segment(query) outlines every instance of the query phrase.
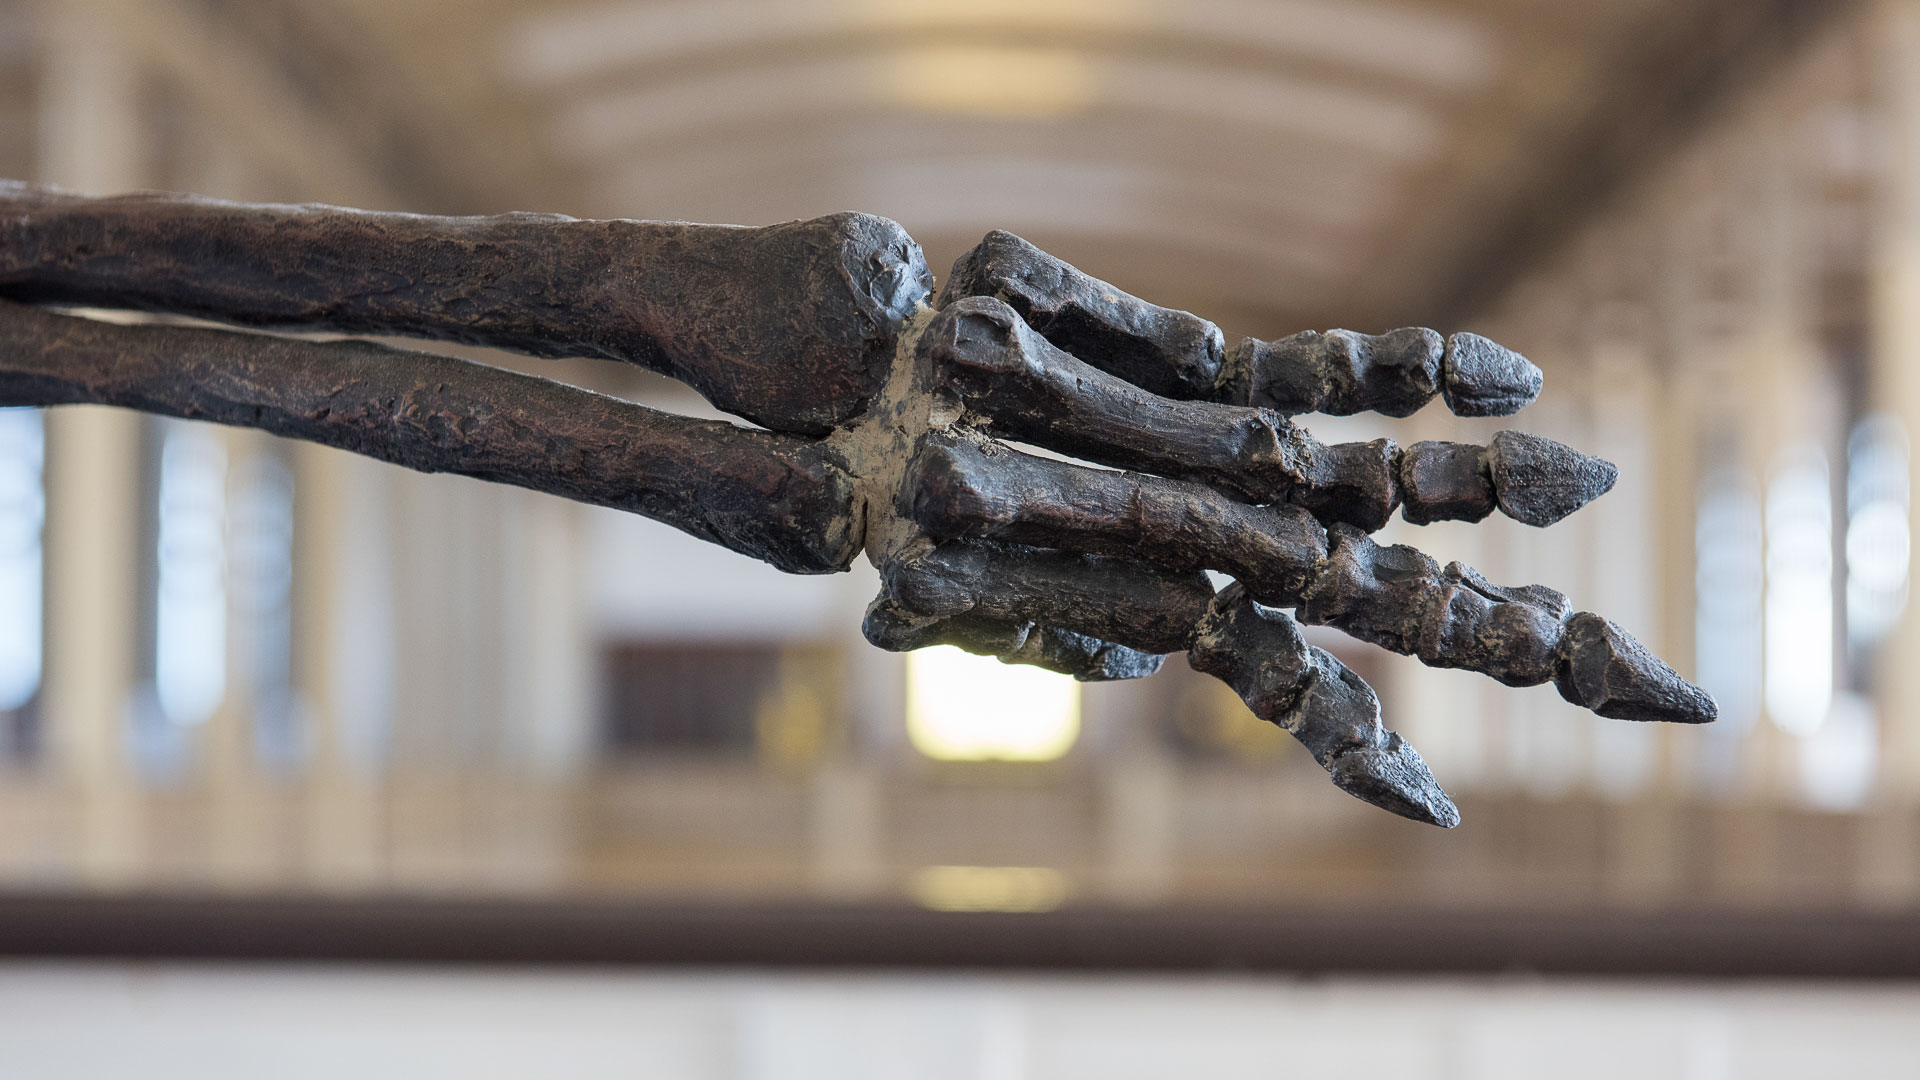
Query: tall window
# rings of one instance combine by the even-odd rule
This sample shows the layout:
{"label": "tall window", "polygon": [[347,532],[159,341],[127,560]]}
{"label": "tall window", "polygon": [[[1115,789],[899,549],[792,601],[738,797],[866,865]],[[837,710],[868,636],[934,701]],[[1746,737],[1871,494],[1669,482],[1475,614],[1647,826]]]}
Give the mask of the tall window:
{"label": "tall window", "polygon": [[1781,730],[1808,735],[1824,723],[1832,702],[1834,682],[1833,526],[1828,461],[1816,445],[1802,444],[1783,451],[1769,479],[1765,507],[1766,567],[1764,689],[1768,715]]}
{"label": "tall window", "polygon": [[222,442],[214,432],[202,425],[170,421],[164,429],[159,473],[155,595],[154,690],[162,714],[176,725],[195,725],[208,719],[224,700],[227,680],[226,500],[227,462]]}
{"label": "tall window", "polygon": [[34,699],[41,682],[43,653],[43,616],[44,431],[40,411],[20,408],[0,408],[0,712],[12,721],[0,733],[0,750],[23,751],[28,732],[17,721],[22,709]]}
{"label": "tall window", "polygon": [[1849,440],[1847,481],[1846,598],[1848,641],[1856,663],[1864,666],[1865,653],[1880,642],[1896,623],[1907,601],[1910,552],[1909,518],[1910,490],[1908,437],[1898,418],[1878,415],[1858,422]]}
{"label": "tall window", "polygon": [[1696,669],[1701,685],[1713,695],[1721,708],[1718,730],[1746,731],[1759,715],[1761,703],[1763,552],[1762,511],[1758,485],[1745,470],[1725,466],[1706,477],[1698,507],[1696,525],[1695,641]]}
{"label": "tall window", "polygon": [[264,762],[285,768],[297,764],[308,748],[302,708],[294,691],[292,673],[293,630],[294,476],[278,447],[268,447],[235,466],[228,518],[228,576],[232,597],[234,654],[242,670],[238,673],[251,701],[255,750]]}

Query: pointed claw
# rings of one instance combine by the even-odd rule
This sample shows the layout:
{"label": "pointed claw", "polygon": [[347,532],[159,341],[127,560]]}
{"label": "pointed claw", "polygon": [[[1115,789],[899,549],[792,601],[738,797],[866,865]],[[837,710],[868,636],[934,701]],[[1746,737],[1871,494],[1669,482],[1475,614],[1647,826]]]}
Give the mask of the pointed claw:
{"label": "pointed claw", "polygon": [[1460,823],[1458,811],[1436,782],[1420,755],[1381,723],[1378,698],[1368,684],[1327,651],[1306,644],[1291,617],[1253,601],[1238,582],[1219,593],[1199,625],[1188,661],[1195,669],[1226,681],[1258,716],[1286,730],[1325,768],[1336,786],[1363,801],[1410,819],[1449,828]]}
{"label": "pointed claw", "polygon": [[1604,717],[1640,721],[1707,723],[1717,718],[1717,704],[1709,694],[1685,680],[1631,636],[1610,621],[1593,613],[1578,613],[1569,621],[1562,647],[1567,662],[1555,685],[1565,699],[1590,709]]}
{"label": "pointed claw", "polygon": [[1612,489],[1619,472],[1614,464],[1546,438],[1505,430],[1494,435],[1488,456],[1496,502],[1506,515],[1527,524],[1542,528],[1557,522]]}
{"label": "pointed claw", "polygon": [[1523,356],[1488,339],[1471,333],[1457,333],[1447,339],[1442,367],[1441,394],[1454,415],[1465,417],[1505,416],[1518,411],[1536,399],[1543,385],[1544,377],[1540,369]]}
{"label": "pointed claw", "polygon": [[1328,764],[1328,770],[1335,785],[1358,799],[1403,817],[1445,828],[1456,827],[1461,821],[1458,809],[1437,782],[1421,756],[1396,733],[1390,732],[1384,746],[1355,748],[1335,755]]}
{"label": "pointed claw", "polygon": [[1459,812],[1435,780],[1421,756],[1395,732],[1388,730],[1382,722],[1375,691],[1340,661],[1317,646],[1306,647],[1312,669],[1304,689],[1281,722],[1314,756],[1338,787],[1361,800],[1407,818],[1449,828],[1459,824]]}

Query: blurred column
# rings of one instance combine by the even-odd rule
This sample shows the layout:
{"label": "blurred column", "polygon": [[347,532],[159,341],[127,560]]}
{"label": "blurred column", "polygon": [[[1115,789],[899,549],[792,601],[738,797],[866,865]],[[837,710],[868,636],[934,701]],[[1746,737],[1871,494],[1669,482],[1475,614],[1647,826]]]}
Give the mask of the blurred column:
{"label": "blurred column", "polygon": [[[1897,417],[1910,433],[1920,432],[1920,0],[1881,0],[1870,39],[1876,48],[1880,122],[1885,134],[1886,159],[1871,264],[1871,395],[1877,409]],[[1914,823],[1914,805],[1920,802],[1920,663],[1920,613],[1910,601],[1899,622],[1882,643],[1876,705],[1882,722],[1884,753],[1876,823],[1863,839],[1863,891],[1868,899],[1890,903],[1910,902],[1920,895],[1920,831]]]}
{"label": "blurred column", "polygon": [[1816,683],[1818,656],[1802,653],[1806,643],[1790,636],[1811,623],[1781,617],[1783,574],[1807,553],[1793,553],[1779,544],[1787,514],[1771,483],[1789,448],[1822,446],[1825,416],[1816,405],[1819,386],[1796,248],[1793,177],[1779,143],[1781,127],[1762,118],[1743,125],[1715,155],[1709,213],[1726,236],[1725,248],[1713,248],[1714,269],[1733,282],[1727,295],[1713,297],[1725,304],[1719,340],[1728,419],[1738,433],[1737,458],[1743,471],[1759,479],[1762,517],[1766,557],[1773,562],[1761,594],[1763,719],[1742,738],[1736,777],[1726,790],[1734,805],[1717,808],[1712,816],[1710,880],[1724,895],[1765,895],[1776,888],[1780,872],[1780,803],[1791,796],[1796,741],[1782,725],[1818,723],[1779,708],[1783,684]]}
{"label": "blurred column", "polygon": [[476,556],[469,497],[461,479],[392,469],[386,478],[389,545],[392,559],[393,687],[388,834],[394,877],[407,884],[441,888],[459,885],[470,863],[472,840],[462,820],[462,779],[482,762],[484,717],[476,711],[488,691],[466,661],[484,628],[475,624],[482,604],[472,591],[480,585],[472,571]]}
{"label": "blurred column", "polygon": [[[123,744],[123,715],[134,679],[138,584],[140,419],[133,413],[89,407],[64,407],[48,411],[46,560],[48,620],[44,696],[47,744],[55,766],[77,795],[78,831],[74,848],[82,877],[97,884],[125,883],[137,873],[140,848],[136,799]],[[79,191],[105,193],[140,187],[144,165],[138,70],[109,27],[84,4],[47,6],[40,159],[42,179]]]}
{"label": "blurred column", "polygon": [[507,752],[516,765],[552,782],[577,779],[592,750],[592,660],[583,591],[590,586],[579,571],[585,562],[579,507],[555,497],[512,489],[498,489],[496,493],[510,504],[504,575],[511,588],[506,598]]}
{"label": "blurred column", "polygon": [[564,881],[575,862],[576,836],[571,811],[592,750],[593,668],[584,598],[590,584],[579,570],[585,563],[580,507],[555,497],[511,488],[489,488],[487,493],[503,502],[503,564],[498,575],[503,584],[503,769],[512,790],[490,793],[489,816],[499,824],[502,884],[545,887]]}
{"label": "blurred column", "polygon": [[[810,884],[815,894],[832,899],[864,899],[884,893],[890,883],[887,853],[886,805],[888,801],[885,768],[905,752],[906,663],[903,656],[874,649],[855,633],[848,638],[846,687],[847,729],[844,739],[826,753],[813,774],[808,823]],[[855,570],[856,579],[873,579],[872,570],[862,562]],[[861,592],[878,585],[877,580],[861,581]],[[842,624],[857,627],[857,619]]]}
{"label": "blurred column", "polygon": [[[1102,760],[1098,782],[1102,898],[1128,904],[1149,904],[1165,900],[1177,885],[1180,806],[1182,779],[1180,763],[1156,735],[1152,703],[1156,699],[1135,682],[1086,684],[1084,697],[1089,713],[1116,736]],[[1176,656],[1169,664],[1184,662]]]}
{"label": "blurred column", "polygon": [[1740,243],[1753,280],[1733,366],[1744,377],[1743,446],[1754,474],[1762,477],[1766,560],[1763,621],[1763,700],[1768,721],[1754,732],[1760,767],[1758,790],[1773,803],[1801,798],[1802,760],[1809,739],[1825,724],[1833,696],[1838,639],[1832,576],[1831,496],[1841,408],[1837,382],[1817,339],[1816,281],[1806,268],[1812,242],[1804,209],[1805,179],[1792,152],[1793,129],[1779,114],[1791,114],[1790,100],[1750,127],[1728,172],[1754,184],[1750,203],[1738,208],[1737,219],[1746,225]]}
{"label": "blurred column", "polygon": [[[1654,372],[1653,331],[1647,329],[1655,317],[1655,298],[1645,290],[1657,249],[1638,224],[1610,260],[1606,296],[1590,317],[1588,352],[1592,388],[1593,442],[1585,449],[1617,464],[1620,475],[1614,491],[1581,513],[1593,544],[1591,591],[1608,616],[1665,656],[1662,616],[1664,606],[1690,607],[1688,591],[1661,604],[1662,554],[1655,527],[1664,486],[1659,454],[1661,385]],[[1592,782],[1606,809],[1607,834],[1604,881],[1609,899],[1619,903],[1651,907],[1671,897],[1679,878],[1672,806],[1649,796],[1659,772],[1662,733],[1654,726],[1596,717],[1590,720],[1593,732]]]}
{"label": "blurred column", "polygon": [[[1664,600],[1654,641],[1656,652],[1698,683],[1704,673],[1695,641],[1699,620],[1699,520],[1703,488],[1702,431],[1713,423],[1716,375],[1706,365],[1707,346],[1701,333],[1700,282],[1703,249],[1697,199],[1684,194],[1666,204],[1655,257],[1653,319],[1656,324],[1654,347],[1662,376],[1655,408],[1655,525],[1658,593]],[[1656,782],[1664,798],[1691,791],[1698,771],[1700,737],[1674,727],[1661,730],[1663,768]]]}
{"label": "blurred column", "polygon": [[[1692,304],[1697,257],[1695,231],[1685,227],[1688,207],[1669,203],[1655,214],[1662,235],[1651,241],[1649,369],[1641,373],[1648,381],[1637,404],[1645,418],[1645,455],[1638,460],[1615,459],[1624,477],[1639,474],[1645,519],[1636,526],[1647,531],[1640,585],[1652,610],[1627,617],[1648,619],[1645,627],[1629,627],[1684,673],[1696,675],[1692,654],[1695,617],[1695,527],[1699,487],[1697,442],[1700,418]],[[1654,744],[1653,770],[1638,798],[1620,802],[1610,810],[1611,834],[1606,883],[1610,899],[1629,906],[1652,906],[1673,901],[1683,889],[1685,850],[1679,793],[1688,790],[1684,777],[1699,731],[1662,726],[1642,736]]]}
{"label": "blurred column", "polygon": [[[1624,237],[1607,251],[1596,272],[1595,307],[1588,314],[1583,348],[1589,373],[1591,436],[1584,449],[1618,465],[1620,475],[1613,490],[1577,516],[1592,553],[1586,587],[1605,615],[1642,640],[1658,647],[1657,558],[1652,529],[1659,478],[1651,447],[1656,390],[1645,327],[1652,313],[1638,285],[1645,277],[1647,250],[1634,229],[1618,228]],[[1601,799],[1621,804],[1644,794],[1656,770],[1657,734],[1651,725],[1625,723],[1594,716],[1585,721],[1593,736],[1588,774]]]}
{"label": "blurred column", "polygon": [[[1886,0],[1881,4],[1879,32],[1872,36],[1881,49],[1882,105],[1888,155],[1878,226],[1874,231],[1871,332],[1873,399],[1880,408],[1899,417],[1910,432],[1920,431],[1920,0]],[[1884,665],[1878,705],[1887,727],[1886,782],[1908,802],[1920,796],[1920,666],[1910,662]],[[1920,655],[1920,611],[1911,603],[1883,647],[1888,656],[1910,658]]]}
{"label": "blurred column", "polygon": [[295,483],[294,682],[309,709],[312,748],[308,767],[305,847],[309,880],[325,888],[356,888],[378,883],[384,871],[382,780],[391,722],[393,665],[392,566],[387,544],[385,484],[392,466],[310,444],[298,444],[293,451]]}

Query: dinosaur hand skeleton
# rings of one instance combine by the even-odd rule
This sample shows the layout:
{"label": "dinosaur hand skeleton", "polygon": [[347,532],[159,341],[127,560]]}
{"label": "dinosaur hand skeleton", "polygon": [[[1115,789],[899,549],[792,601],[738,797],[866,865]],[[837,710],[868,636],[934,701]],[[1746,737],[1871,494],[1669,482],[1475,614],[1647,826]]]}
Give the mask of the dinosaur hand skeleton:
{"label": "dinosaur hand skeleton", "polygon": [[[1148,676],[1173,651],[1230,685],[1257,715],[1294,734],[1344,791],[1412,819],[1453,826],[1459,815],[1418,754],[1383,724],[1374,692],[1331,654],[1305,643],[1294,621],[1327,625],[1434,666],[1468,668],[1517,687],[1552,682],[1566,699],[1610,718],[1695,723],[1714,719],[1715,704],[1615,625],[1542,586],[1498,587],[1467,568],[1369,538],[1398,510],[1408,522],[1479,521],[1496,510],[1535,527],[1555,522],[1612,487],[1614,467],[1547,439],[1504,431],[1487,444],[1317,443],[1289,417],[1303,412],[1410,414],[1437,396],[1460,416],[1506,416],[1538,395],[1542,373],[1521,356],[1473,334],[1312,332],[1228,348],[1211,322],[1137,299],[999,231],[961,258],[939,295],[917,245],[891,220],[853,213],[758,228],[527,215],[446,218],[145,195],[95,200],[0,182],[0,405],[95,403],[264,429],[424,470],[465,474],[637,512],[793,573],[845,571],[863,550],[884,580],[862,626],[873,644],[897,651],[943,643],[1092,680]],[[639,364],[687,383],[714,404],[766,430],[677,416],[555,382],[456,359],[351,340],[328,342],[183,326],[121,325],[45,310],[51,306],[122,308],[191,316],[249,328],[399,335]],[[1015,440],[1091,464],[1026,453]],[[1236,579],[1216,593],[1205,570]]]}

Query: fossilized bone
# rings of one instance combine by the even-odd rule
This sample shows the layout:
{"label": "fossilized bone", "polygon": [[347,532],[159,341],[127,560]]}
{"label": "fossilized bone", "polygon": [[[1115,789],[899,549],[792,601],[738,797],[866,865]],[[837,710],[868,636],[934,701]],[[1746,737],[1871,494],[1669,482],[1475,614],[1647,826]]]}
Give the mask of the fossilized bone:
{"label": "fossilized bone", "polygon": [[[1137,299],[999,231],[962,257],[937,298],[920,249],[895,222],[854,212],[762,228],[518,215],[445,219],[311,206],[242,205],[167,194],[95,199],[0,183],[0,405],[95,403],[263,429],[424,470],[465,474],[637,512],[796,574],[844,571],[863,550],[885,582],[862,625],[871,643],[896,651],[943,643],[1092,680],[1148,676],[1173,651],[1232,686],[1255,713],[1292,733],[1348,793],[1407,817],[1451,827],[1459,815],[1418,754],[1383,725],[1374,691],[1331,655],[1304,642],[1293,620],[1328,625],[1434,666],[1474,669],[1515,687],[1553,682],[1564,697],[1607,717],[1696,723],[1714,719],[1715,704],[1612,623],[1545,587],[1498,588],[1465,567],[1369,539],[1398,508],[1407,521],[1480,520],[1496,510],[1533,525],[1551,524],[1612,487],[1614,467],[1547,439],[1504,431],[1486,447],[1441,442],[1320,445],[1289,418],[1302,412],[1410,414],[1438,395],[1460,416],[1506,416],[1538,395],[1542,373],[1522,357],[1474,334],[1314,332],[1227,348],[1211,322]],[[42,309],[62,305],[177,313],[246,327],[398,335],[492,346],[545,357],[594,357],[636,363],[686,382],[716,406],[767,430],[677,416],[547,380],[460,360],[355,341],[324,342],[182,326],[119,325]],[[1026,454],[1008,440],[1037,445],[1108,469]],[[1204,570],[1236,579],[1216,594]]]}

